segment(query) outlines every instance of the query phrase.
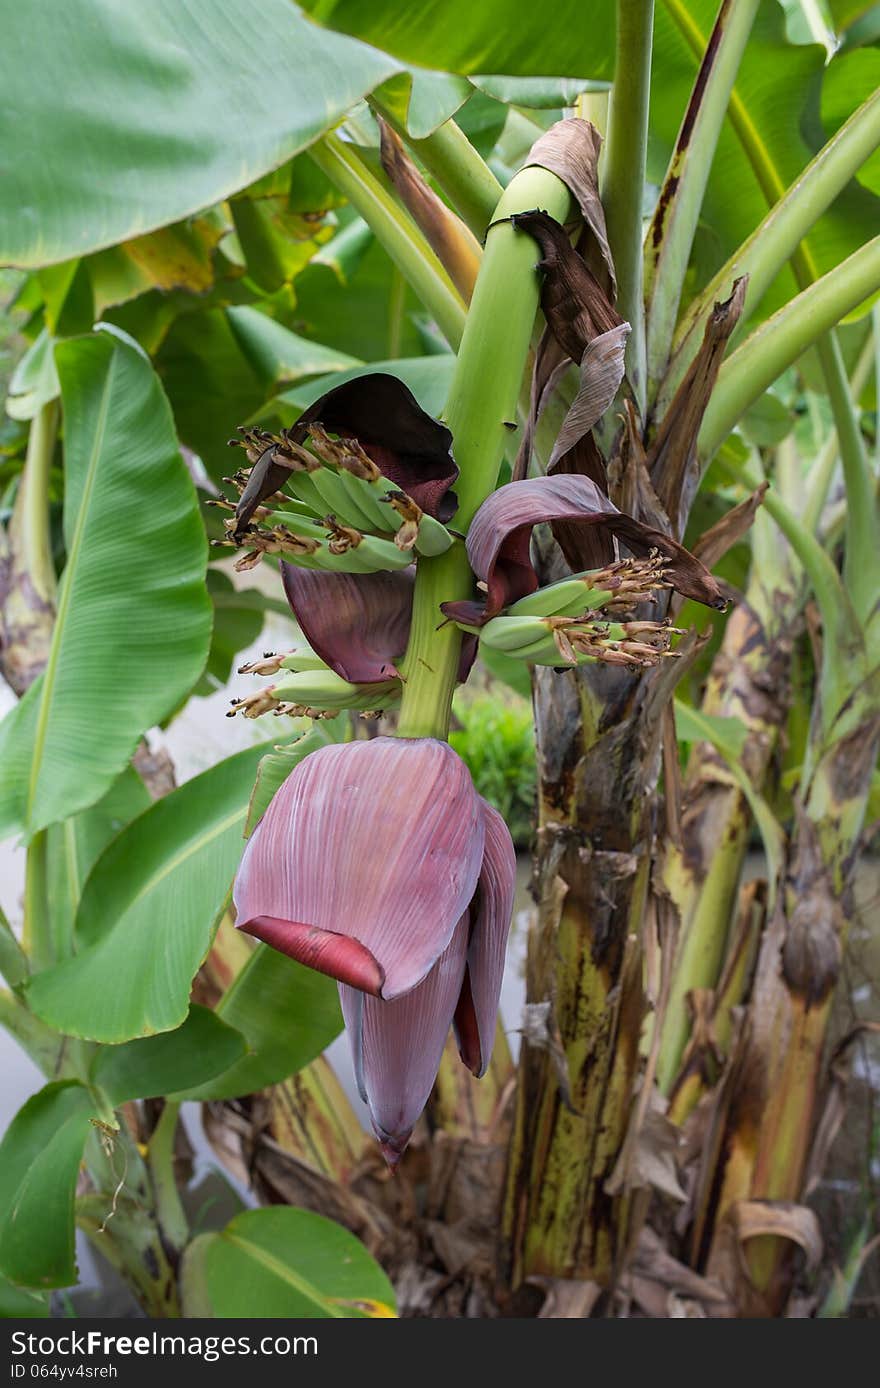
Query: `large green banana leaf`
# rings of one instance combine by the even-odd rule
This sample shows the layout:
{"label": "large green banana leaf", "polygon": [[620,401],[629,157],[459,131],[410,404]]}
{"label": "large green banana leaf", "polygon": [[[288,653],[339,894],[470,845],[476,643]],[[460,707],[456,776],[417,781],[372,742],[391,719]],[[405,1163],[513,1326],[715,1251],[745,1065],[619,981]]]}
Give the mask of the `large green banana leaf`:
{"label": "large green banana leaf", "polygon": [[364,95],[401,68],[392,57],[314,25],[288,0],[262,0],[255,6],[236,0],[146,0],[124,5],[115,0],[45,0],[23,7],[18,0],[0,0],[3,53],[0,105],[3,193],[0,203],[0,261],[25,266],[47,265],[118,243],[183,218],[217,202],[289,159],[334,125]]}
{"label": "large green banana leaf", "polygon": [[[759,9],[741,64],[711,170],[697,236],[695,287],[709,278],[758,225],[770,207],[795,180],[825,138],[820,126],[808,126],[810,89],[817,91],[827,54],[819,44],[796,45],[787,41],[784,12],[776,0],[764,0]],[[663,176],[718,9],[717,0],[658,0],[652,78],[650,174],[657,181]],[[880,203],[862,188],[850,186],[817,222],[804,245],[806,264],[814,277],[827,271],[876,234]],[[759,309],[763,317],[798,291],[791,271],[786,268],[768,290]]]}
{"label": "large green banana leaf", "polygon": [[172,710],[195,682],[205,662],[210,637],[211,605],[204,585],[206,546],[195,490],[179,452],[170,409],[147,358],[135,345],[108,331],[58,344],[56,354],[63,404],[66,485],[63,529],[67,559],[60,585],[57,616],[46,670],[0,725],[0,835],[20,829],[29,835],[96,802],[125,767],[142,733]]}

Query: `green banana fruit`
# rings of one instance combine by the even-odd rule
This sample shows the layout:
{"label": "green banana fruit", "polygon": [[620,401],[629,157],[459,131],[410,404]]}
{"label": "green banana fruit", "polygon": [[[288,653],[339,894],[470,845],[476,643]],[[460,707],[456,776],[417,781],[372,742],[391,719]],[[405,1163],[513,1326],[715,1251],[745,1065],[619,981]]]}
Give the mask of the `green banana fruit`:
{"label": "green banana fruit", "polygon": [[281,703],[325,709],[384,709],[392,706],[400,700],[401,684],[396,680],[365,684],[351,684],[332,670],[325,669],[318,671],[304,671],[288,674],[272,687],[272,696]]}
{"label": "green banana fruit", "polygon": [[526,615],[541,616],[561,615],[574,616],[601,608],[614,596],[610,591],[590,587],[589,573],[543,587],[513,603],[507,611],[514,616]]}

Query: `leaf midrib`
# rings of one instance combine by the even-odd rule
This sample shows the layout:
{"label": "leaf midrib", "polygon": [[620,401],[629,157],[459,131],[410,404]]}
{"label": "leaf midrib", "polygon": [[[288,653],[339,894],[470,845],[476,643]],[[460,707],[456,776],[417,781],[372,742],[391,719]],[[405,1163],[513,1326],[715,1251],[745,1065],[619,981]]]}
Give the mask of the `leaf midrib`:
{"label": "leaf midrib", "polygon": [[246,807],[237,809],[222,820],[214,824],[209,830],[190,841],[188,845],[175,856],[164,861],[160,869],[150,876],[135,895],[128,901],[120,912],[117,919],[122,919],[146,896],[151,892],[166,878],[185,862],[245,817]]}
{"label": "leaf midrib", "polygon": [[88,523],[91,500],[95,485],[100,457],[106,431],[111,387],[117,364],[117,354],[114,349],[110,357],[106,379],[102,392],[94,441],[65,571],[49,655],[43,679],[43,684],[35,731],[34,744],[25,810],[25,822],[30,825],[42,763],[65,625],[74,587],[84,534]]}
{"label": "leaf midrib", "polygon": [[294,1288],[314,1304],[320,1306],[333,1318],[346,1318],[344,1313],[333,1306],[329,1298],[324,1298],[320,1292],[288,1266],[260,1247],[233,1234],[227,1229],[220,1236],[281,1280]]}

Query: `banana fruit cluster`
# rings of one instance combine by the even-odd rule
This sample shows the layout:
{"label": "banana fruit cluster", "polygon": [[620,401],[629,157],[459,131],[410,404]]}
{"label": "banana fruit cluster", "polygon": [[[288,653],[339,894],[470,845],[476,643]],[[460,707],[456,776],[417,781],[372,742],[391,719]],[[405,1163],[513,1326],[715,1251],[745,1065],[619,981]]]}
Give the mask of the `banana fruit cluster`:
{"label": "banana fruit cluster", "polygon": [[647,559],[629,559],[543,587],[513,603],[506,611],[475,630],[484,646],[534,664],[557,667],[599,663],[645,668],[676,654],[671,648],[671,637],[685,633],[666,621],[613,619],[630,611],[634,605],[650,601],[658,588],[669,587],[662,556],[654,555]]}
{"label": "banana fruit cluster", "polygon": [[[285,433],[274,435],[255,428],[240,430],[242,437],[229,442],[243,447],[256,470],[267,457],[290,471],[283,489],[257,508],[243,531],[232,515],[226,524],[226,537],[213,543],[246,550],[235,566],[239,571],[254,567],[265,554],[277,554],[303,567],[329,571],[363,573],[408,567],[414,554],[440,555],[452,545],[454,538],[441,522],[421,510],[414,500],[387,478],[355,439],[332,438],[319,424],[308,425],[309,448],[290,439]],[[253,469],[242,469],[224,480],[243,494]],[[234,512],[234,504],[221,499],[213,504]]]}
{"label": "banana fruit cluster", "polygon": [[233,700],[227,712],[227,718],[239,714],[252,719],[272,711],[277,716],[331,718],[345,710],[360,710],[366,717],[391,708],[400,703],[401,683],[396,679],[366,684],[350,683],[330,668],[306,645],[292,652],[276,654],[268,653],[261,659],[239,667],[239,673],[263,675],[282,674],[281,680],[262,688],[252,695]]}

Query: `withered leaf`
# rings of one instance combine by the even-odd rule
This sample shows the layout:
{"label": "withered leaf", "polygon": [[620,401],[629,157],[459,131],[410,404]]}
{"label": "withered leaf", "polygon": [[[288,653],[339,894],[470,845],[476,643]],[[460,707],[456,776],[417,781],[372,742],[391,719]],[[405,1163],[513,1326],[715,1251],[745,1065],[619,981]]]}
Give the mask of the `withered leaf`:
{"label": "withered leaf", "polygon": [[657,428],[648,456],[648,468],[657,495],[681,535],[699,480],[699,466],[697,458],[697,441],[702,420],[718,375],[727,344],[742,313],[747,285],[747,276],[735,281],[730,299],[715,305],[707,321],[702,344]]}
{"label": "withered leaf", "polygon": [[741,1245],[752,1238],[762,1236],[776,1236],[797,1244],[805,1254],[807,1272],[815,1271],[821,1262],[823,1243],[818,1217],[812,1209],[792,1202],[754,1199],[737,1201],[731,1208],[728,1218]]}
{"label": "withered leaf", "polygon": [[726,553],[747,533],[753,522],[758,508],[761,504],[769,484],[764,482],[746,499],[726,512],[720,519],[695,542],[693,552],[709,568],[713,568]]}
{"label": "withered leaf", "polygon": [[602,1287],[596,1281],[560,1278],[541,1275],[533,1275],[526,1280],[531,1284],[537,1286],[545,1291],[545,1300],[538,1314],[538,1318],[589,1318],[602,1292]]}
{"label": "withered leaf", "polygon": [[656,1091],[652,1091],[642,1123],[636,1132],[628,1134],[612,1173],[605,1183],[604,1189],[607,1195],[617,1195],[631,1189],[650,1187],[682,1203],[688,1198],[681,1186],[678,1165],[681,1137],[680,1129],[665,1116],[664,1102]]}
{"label": "withered leaf", "polygon": [[479,243],[467,226],[433,190],[409,156],[401,140],[385,121],[379,118],[381,160],[384,169],[406,207],[421,230],[465,301],[470,301],[480,264],[482,252]]}
{"label": "withered leaf", "polygon": [[525,161],[525,166],[539,166],[556,174],[569,188],[579,207],[587,227],[592,233],[604,266],[611,298],[616,297],[616,277],[607,234],[604,210],[599,196],[598,179],[598,163],[602,139],[597,129],[588,121],[578,118],[570,118],[556,123],[534,143]]}
{"label": "withered leaf", "polygon": [[672,528],[667,515],[655,491],[648,472],[646,455],[635,408],[631,400],[624,401],[624,417],[625,427],[620,439],[618,454],[609,466],[609,493],[620,510],[666,533],[671,533]]}
{"label": "withered leaf", "polygon": [[567,413],[556,440],[548,466],[548,471],[552,472],[556,464],[588,434],[602,417],[613,401],[624,375],[624,359],[626,340],[630,330],[629,323],[620,323],[615,327],[595,338],[585,348],[580,363],[580,383],[578,392]]}
{"label": "withered leaf", "polygon": [[544,211],[534,210],[514,215],[511,219],[514,226],[530,235],[537,241],[542,253],[539,268],[545,273],[541,296],[541,306],[553,334],[572,360],[579,362],[588,345],[594,338],[620,326],[622,322],[601,285],[578,252],[574,249],[564,228]]}

